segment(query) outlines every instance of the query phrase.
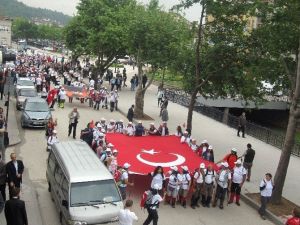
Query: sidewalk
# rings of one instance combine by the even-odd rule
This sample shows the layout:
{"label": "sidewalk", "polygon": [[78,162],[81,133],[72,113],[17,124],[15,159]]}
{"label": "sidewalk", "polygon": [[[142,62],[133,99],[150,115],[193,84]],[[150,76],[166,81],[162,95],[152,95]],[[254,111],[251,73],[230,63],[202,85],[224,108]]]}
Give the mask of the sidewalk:
{"label": "sidewalk", "polygon": [[[229,127],[210,118],[196,112],[193,112],[193,136],[199,144],[200,142],[205,139],[214,147],[215,161],[222,159],[230,150],[233,146],[238,149],[238,155],[242,155],[246,149],[247,143],[251,143],[256,152],[254,163],[252,170],[252,175],[251,182],[247,182],[244,186],[243,193],[252,192],[259,192],[258,186],[265,173],[268,172],[275,174],[281,151],[277,148],[276,148],[250,136],[243,138],[237,137],[236,130]],[[295,190],[300,190],[300,178],[299,174],[300,168],[300,158],[293,156],[291,156],[289,167],[283,192],[284,197],[297,204],[300,205],[300,195],[295,195]],[[161,121],[159,114],[159,109],[157,105],[157,86],[151,85],[146,92],[145,96],[144,113],[153,118],[157,127]],[[184,107],[169,101],[168,109],[169,115],[168,128],[174,133],[177,126],[182,124],[186,121],[188,109]],[[128,75],[127,83],[128,87],[124,89],[120,92],[119,109],[121,111],[126,115],[129,108],[134,102],[135,92],[130,91],[129,85],[130,77],[134,72],[130,67],[126,67]],[[145,121],[144,126],[148,127],[151,121]]]}

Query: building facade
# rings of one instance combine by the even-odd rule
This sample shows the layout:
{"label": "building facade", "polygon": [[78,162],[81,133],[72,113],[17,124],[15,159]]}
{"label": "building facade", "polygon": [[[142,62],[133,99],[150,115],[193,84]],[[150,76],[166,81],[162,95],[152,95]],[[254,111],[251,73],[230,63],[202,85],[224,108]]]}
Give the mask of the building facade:
{"label": "building facade", "polygon": [[3,45],[9,47],[11,47],[12,41],[12,30],[11,32],[12,24],[12,20],[10,18],[6,17],[4,17],[0,16],[0,46]]}

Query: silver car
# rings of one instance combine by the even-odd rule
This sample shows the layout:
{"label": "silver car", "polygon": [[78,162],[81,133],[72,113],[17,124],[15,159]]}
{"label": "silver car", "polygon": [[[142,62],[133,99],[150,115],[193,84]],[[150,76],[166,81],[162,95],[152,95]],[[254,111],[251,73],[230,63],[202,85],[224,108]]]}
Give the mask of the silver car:
{"label": "silver car", "polygon": [[35,89],[19,89],[16,96],[16,106],[17,110],[19,110],[23,108],[24,103],[26,99],[26,98],[30,97],[34,97],[38,96],[38,95]]}
{"label": "silver car", "polygon": [[27,98],[24,103],[24,106],[22,110],[21,119],[21,125],[23,128],[28,127],[45,127],[48,121],[51,116],[51,112],[46,101],[43,99],[39,97],[35,97],[31,98]]}

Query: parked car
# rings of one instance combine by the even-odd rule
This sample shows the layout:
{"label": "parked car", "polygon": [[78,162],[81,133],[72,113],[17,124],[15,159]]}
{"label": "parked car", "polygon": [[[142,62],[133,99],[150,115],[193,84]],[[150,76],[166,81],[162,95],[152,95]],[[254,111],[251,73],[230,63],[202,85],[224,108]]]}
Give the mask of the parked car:
{"label": "parked car", "polygon": [[23,87],[21,90],[20,88],[16,94],[16,106],[17,110],[21,110],[19,109],[23,108],[23,105],[26,99],[26,98],[30,97],[34,97],[38,96],[36,90],[34,89],[25,89],[27,88],[23,89]]}
{"label": "parked car", "polygon": [[35,90],[35,87],[33,82],[28,78],[20,78],[17,80],[15,92],[15,96],[16,96],[19,90],[22,89],[31,89]]}
{"label": "parked car", "polygon": [[45,127],[47,123],[51,116],[51,112],[45,99],[43,99],[39,97],[34,97],[30,98],[27,98],[24,103],[21,116],[21,125],[23,128],[28,127]]}

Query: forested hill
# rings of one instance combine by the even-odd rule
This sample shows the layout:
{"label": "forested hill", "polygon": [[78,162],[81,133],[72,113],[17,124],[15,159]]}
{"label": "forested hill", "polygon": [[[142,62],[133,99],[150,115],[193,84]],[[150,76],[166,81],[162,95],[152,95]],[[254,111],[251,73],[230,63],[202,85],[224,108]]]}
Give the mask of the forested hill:
{"label": "forested hill", "polygon": [[71,17],[59,12],[46,9],[45,9],[30,7],[16,0],[0,0],[0,16],[8,16],[12,18],[19,17],[23,17],[29,19],[37,18],[40,19],[48,19],[52,21],[53,22],[57,21],[56,22],[63,25],[67,24]]}

